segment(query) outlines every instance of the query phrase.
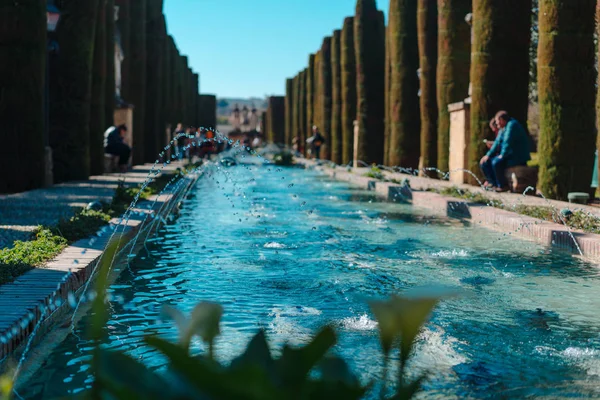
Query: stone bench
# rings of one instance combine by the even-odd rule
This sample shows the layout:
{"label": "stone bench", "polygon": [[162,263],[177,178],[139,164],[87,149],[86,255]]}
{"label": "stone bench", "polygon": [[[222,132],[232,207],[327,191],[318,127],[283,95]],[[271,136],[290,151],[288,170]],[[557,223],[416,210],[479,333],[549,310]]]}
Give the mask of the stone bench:
{"label": "stone bench", "polygon": [[110,173],[117,172],[118,168],[119,156],[105,153],[104,156],[104,172],[106,173]]}
{"label": "stone bench", "polygon": [[[507,168],[505,172],[505,176],[509,184],[511,191],[517,193],[523,193],[527,187],[531,187],[535,188],[537,184],[538,174],[538,167],[520,166],[514,166],[516,167]],[[535,194],[535,190],[527,193],[533,195]]]}

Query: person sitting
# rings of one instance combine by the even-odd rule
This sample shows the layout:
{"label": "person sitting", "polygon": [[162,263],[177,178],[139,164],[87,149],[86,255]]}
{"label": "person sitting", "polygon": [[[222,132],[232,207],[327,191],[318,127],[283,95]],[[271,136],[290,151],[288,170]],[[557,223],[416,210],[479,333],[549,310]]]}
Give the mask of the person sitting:
{"label": "person sitting", "polygon": [[494,118],[497,126],[500,130],[496,139],[486,155],[483,156],[480,161],[480,166],[488,182],[494,187],[496,191],[508,191],[508,185],[505,175],[505,169],[512,167],[526,165],[530,159],[530,143],[528,135],[523,126],[516,120],[510,117],[506,111],[499,111]]}
{"label": "person sitting", "polygon": [[127,126],[123,124],[118,126],[113,126],[107,129],[104,134],[104,145],[105,153],[117,156],[120,158],[118,164],[121,172],[126,172],[131,154],[131,148],[124,142],[124,138],[127,131]]}
{"label": "person sitting", "polygon": [[500,130],[497,125],[495,119],[496,118],[492,118],[489,123],[489,126],[492,131],[494,135],[494,141],[489,140],[484,138],[484,142],[488,149],[491,149],[495,140],[498,136]]}
{"label": "person sitting", "polygon": [[312,128],[313,136],[312,136],[305,141],[311,146],[311,152],[314,156],[315,160],[320,158],[320,150],[321,146],[325,143],[325,139],[324,138],[319,131],[318,127],[317,126],[313,126]]}

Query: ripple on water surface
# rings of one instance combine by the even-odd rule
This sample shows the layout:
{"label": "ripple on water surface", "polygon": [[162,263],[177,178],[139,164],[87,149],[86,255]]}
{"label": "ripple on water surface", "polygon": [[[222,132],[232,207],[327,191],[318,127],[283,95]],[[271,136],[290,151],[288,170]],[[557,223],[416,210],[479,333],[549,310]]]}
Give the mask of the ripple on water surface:
{"label": "ripple on water surface", "polygon": [[[365,302],[371,298],[381,298],[417,285],[440,284],[463,289],[466,295],[443,302],[434,312],[430,323],[418,337],[412,372],[432,370],[423,397],[430,398],[594,397],[600,397],[600,301],[600,281],[594,267],[573,258],[513,238],[437,216],[432,217],[409,206],[377,202],[372,194],[332,181],[311,170],[237,167],[228,169],[227,179],[221,170],[199,181],[184,204],[177,221],[162,228],[144,252],[132,261],[112,287],[112,295],[122,300],[112,303],[106,347],[126,351],[158,369],[165,361],[141,342],[144,334],[157,333],[174,340],[178,335],[171,323],[157,321],[161,306],[169,303],[188,313],[199,300],[212,300],[224,305],[223,334],[217,344],[217,354],[226,360],[237,354],[258,328],[265,328],[273,347],[306,342],[318,328],[330,322],[338,329],[340,339],[335,351],[349,360],[352,367],[365,381],[379,376],[382,368],[377,325]],[[88,366],[91,348],[71,334],[51,352],[44,366],[27,383],[26,398],[56,397],[81,390],[90,385]],[[75,329],[78,334],[85,330],[86,317]],[[199,345],[193,351],[204,351]]]}

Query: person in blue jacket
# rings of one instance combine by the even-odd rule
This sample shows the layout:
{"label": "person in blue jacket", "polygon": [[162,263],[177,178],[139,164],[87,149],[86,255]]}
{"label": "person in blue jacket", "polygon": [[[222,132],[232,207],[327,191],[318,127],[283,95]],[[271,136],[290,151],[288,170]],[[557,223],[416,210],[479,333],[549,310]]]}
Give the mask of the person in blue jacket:
{"label": "person in blue jacket", "polygon": [[489,151],[481,158],[480,163],[481,168],[489,184],[493,186],[496,191],[504,191],[508,190],[508,183],[505,177],[505,170],[511,167],[527,165],[527,163],[530,159],[530,143],[528,134],[522,125],[505,111],[499,111],[494,118],[497,126],[500,130],[497,137]]}

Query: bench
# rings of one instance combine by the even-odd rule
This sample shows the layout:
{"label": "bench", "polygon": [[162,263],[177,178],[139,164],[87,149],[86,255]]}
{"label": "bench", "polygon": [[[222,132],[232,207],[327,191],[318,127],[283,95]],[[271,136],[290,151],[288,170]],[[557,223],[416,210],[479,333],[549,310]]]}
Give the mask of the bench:
{"label": "bench", "polygon": [[[507,168],[505,172],[505,176],[509,184],[511,191],[517,193],[523,193],[527,187],[531,187],[535,188],[537,184],[538,174],[538,167],[520,166],[514,166],[516,167]],[[529,191],[528,194],[535,195],[535,190],[533,191]]]}
{"label": "bench", "polygon": [[104,172],[106,173],[110,173],[117,172],[118,168],[119,156],[105,153],[104,156]]}

